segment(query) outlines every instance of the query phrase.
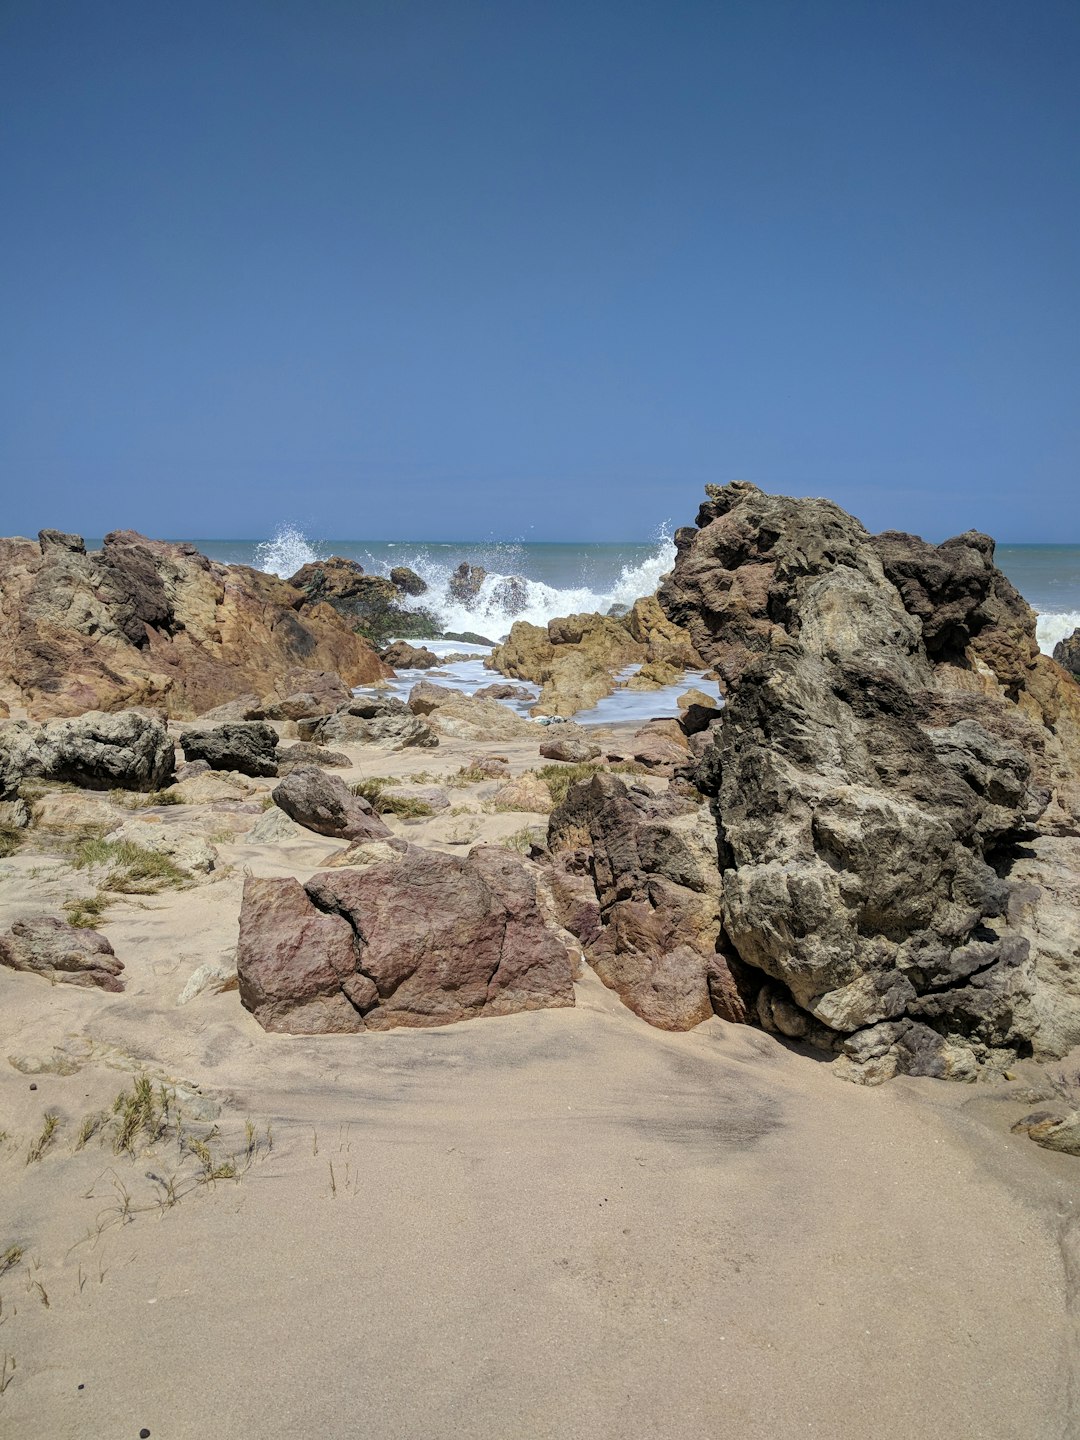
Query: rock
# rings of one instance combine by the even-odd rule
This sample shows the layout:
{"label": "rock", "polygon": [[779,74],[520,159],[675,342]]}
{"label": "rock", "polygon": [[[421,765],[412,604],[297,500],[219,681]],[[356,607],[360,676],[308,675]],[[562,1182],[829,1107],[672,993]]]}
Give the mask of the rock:
{"label": "rock", "polygon": [[294,880],[247,880],[241,913],[238,963],[241,999],[266,1028],[310,1032],[313,1014],[320,1030],[386,1029],[397,1026],[424,1026],[574,1003],[571,954],[556,932],[546,925],[538,904],[535,873],[522,861],[500,847],[479,847],[464,857],[411,849],[405,858],[363,868],[345,867],[318,873],[303,888]]}
{"label": "rock", "polygon": [[508,760],[506,756],[477,754],[470,757],[467,763],[467,768],[472,771],[477,772],[482,778],[499,780],[508,778],[510,773]]}
{"label": "rock", "polygon": [[739,984],[720,948],[722,886],[716,868],[715,841],[711,818],[703,807],[672,793],[657,796],[643,786],[630,790],[617,776],[600,774],[571,786],[565,801],[551,815],[547,842],[553,855],[552,888],[560,922],[581,941],[590,965],[635,1013],[652,1024],[670,1030],[690,1029],[717,1012],[727,1019],[744,1020],[749,1012]]}
{"label": "rock", "polygon": [[165,793],[183,804],[193,805],[212,804],[226,802],[241,802],[258,793],[258,787],[238,772],[214,772],[209,770],[173,784]]}
{"label": "rock", "polygon": [[439,656],[425,647],[416,648],[406,640],[397,640],[382,652],[382,660],[396,670],[403,669],[428,669],[437,667],[444,662]]}
{"label": "rock", "polygon": [[369,802],[353,794],[339,777],[327,775],[315,766],[301,766],[292,770],[272,792],[274,803],[300,825],[317,833],[351,840],[389,837],[390,831],[374,812]]}
{"label": "rock", "polygon": [[296,843],[311,840],[311,831],[298,824],[280,809],[274,806],[263,813],[244,835],[245,841],[250,844],[263,844]]}
{"label": "rock", "polygon": [[426,806],[432,811],[437,813],[450,808],[451,800],[446,790],[437,785],[403,783],[393,787],[393,795],[405,800],[412,800]]}
{"label": "rock", "polygon": [[370,745],[391,750],[437,747],[439,741],[434,729],[414,714],[401,700],[391,696],[374,698],[357,696],[331,715],[299,723],[301,737],[318,744],[347,743]]}
{"label": "rock", "polygon": [[101,552],[60,544],[47,535],[37,543],[19,539],[0,540],[0,699],[25,706],[34,719],[155,702],[173,716],[197,715],[243,695],[262,694],[284,673],[302,666],[340,674],[348,685],[372,682],[388,674],[370,645],[326,605],[305,602],[304,595],[274,575],[210,561],[191,545],[149,540],[132,532],[118,531],[106,536]]}
{"label": "rock", "polygon": [[440,636],[432,637],[473,646],[479,646],[493,648],[497,642],[474,632],[457,632],[445,631]]}
{"label": "rock", "polygon": [[108,940],[96,931],[74,927],[54,917],[43,915],[16,921],[5,935],[0,936],[0,963],[17,970],[39,974],[55,983],[59,982],[96,987],[113,992],[123,991],[123,981],[119,978],[124,966],[116,957]]}
{"label": "rock", "polygon": [[233,771],[254,777],[272,777],[277,775],[277,760],[278,734],[270,724],[257,722],[224,723],[211,729],[187,729],[180,734],[180,743],[188,760],[205,760],[213,770]]}
{"label": "rock", "polygon": [[1070,636],[1058,642],[1055,646],[1053,652],[1053,660],[1075,677],[1080,679],[1080,626]]}
{"label": "rock", "polygon": [[399,566],[391,568],[389,578],[394,587],[403,593],[412,597],[416,597],[427,592],[429,586],[418,574],[409,567]]}
{"label": "rock", "polygon": [[1010,920],[1011,873],[1020,847],[1037,834],[1051,791],[1065,825],[1075,714],[1056,668],[1036,651],[1033,614],[993,564],[993,543],[972,533],[936,547],[896,533],[875,538],[830,502],[772,497],[742,483],[708,489],[696,528],[678,531],[676,567],[660,586],[659,601],[719,676],[727,699],[686,765],[714,806],[723,897],[722,941],[760,981],[770,1024],[805,1031],[815,1044],[840,1052],[839,1072],[873,1082],[896,1072],[965,1078],[1028,1051],[1039,1028],[1039,982],[1025,927]]}
{"label": "rock", "polygon": [[402,593],[389,578],[366,575],[358,563],[340,557],[331,557],[327,560],[307,563],[288,582],[304,593],[309,605],[321,604],[331,608],[375,644],[384,645],[394,638],[436,638],[439,633],[438,623],[433,615],[421,609],[407,609],[401,604]]}
{"label": "rock", "polygon": [[206,962],[198,967],[191,975],[178,996],[177,1006],[186,1005],[203,993],[224,993],[238,988],[238,979],[235,962],[220,960]]}
{"label": "rock", "polygon": [[1013,1132],[1027,1133],[1030,1139],[1045,1148],[1072,1155],[1080,1155],[1080,1110],[1047,1110],[1031,1113],[1011,1126]]}
{"label": "rock", "polygon": [[1039,836],[1027,842],[1020,850],[1010,872],[1009,924],[1029,942],[1035,982],[1031,1005],[1037,1024],[1031,1039],[1036,1058],[1047,1059],[1063,1056],[1080,1043],[1080,838],[1073,836]]}
{"label": "rock", "polygon": [[589,742],[573,738],[558,739],[541,743],[539,750],[541,756],[548,759],[572,763],[585,763],[601,755],[601,747]]}
{"label": "rock", "polygon": [[215,706],[201,714],[198,718],[200,724],[217,724],[231,722],[242,722],[255,717],[262,706],[261,698],[252,692],[248,692],[229,701]]}
{"label": "rock", "polygon": [[325,862],[326,867],[345,867],[364,868],[387,863],[399,863],[408,851],[408,846],[402,841],[396,838],[392,840],[361,840],[352,843],[344,849],[334,852]]}
{"label": "rock", "polygon": [[481,566],[475,566],[463,561],[452,574],[448,582],[447,593],[449,598],[460,603],[469,603],[477,597],[488,572]]}
{"label": "rock", "polygon": [[633,735],[629,747],[631,758],[638,763],[661,773],[673,773],[674,768],[683,765],[688,759],[690,753],[686,738],[678,722],[673,720],[654,720],[648,722]]}
{"label": "rock", "polygon": [[628,665],[646,660],[647,646],[633,637],[624,622],[595,614],[580,614],[551,620],[546,628],[519,621],[512,626],[509,638],[492,652],[484,664],[509,677],[533,681],[542,687],[534,713],[568,715],[590,708],[615,689],[615,676]]}
{"label": "rock", "polygon": [[552,797],[550,789],[542,779],[534,774],[528,773],[507,781],[495,793],[491,800],[496,811],[517,811],[541,814],[550,814],[552,809]]}
{"label": "rock", "polygon": [[28,828],[31,820],[30,808],[24,800],[20,799],[5,801],[0,801],[0,829],[17,830]]}
{"label": "rock", "polygon": [[632,691],[652,691],[672,686],[678,683],[683,673],[680,668],[665,661],[647,661],[632,675],[625,682],[623,688]]}
{"label": "rock", "polygon": [[348,768],[353,763],[348,756],[311,742],[299,741],[284,749],[277,749],[278,774],[284,775],[289,767],[299,764],[313,764],[336,768]]}
{"label": "rock", "polygon": [[480,699],[531,701],[536,699],[536,692],[527,686],[517,686],[506,683],[495,683],[480,688],[473,692],[473,698]]}
{"label": "rock", "polygon": [[408,706],[412,713],[425,719],[433,731],[451,738],[475,741],[498,741],[532,736],[535,732],[531,723],[495,700],[480,698],[421,680],[410,692]]}
{"label": "rock", "polygon": [[[645,645],[645,664],[642,671],[653,671],[659,683],[672,684],[685,669],[701,670],[705,668],[688,631],[672,621],[662,608],[656,595],[636,599],[625,620],[627,628],[634,639]],[[660,679],[669,674],[673,679]]]}
{"label": "rock", "polygon": [[124,789],[146,791],[159,789],[172,779],[176,752],[163,723],[132,711],[110,714],[93,710],[76,718],[52,721],[42,726],[12,721],[0,728],[0,798],[13,795],[21,781],[31,778],[70,783],[90,790]]}
{"label": "rock", "polygon": [[121,813],[115,804],[99,795],[80,791],[58,790],[48,791],[35,797],[33,804],[33,821],[35,830],[39,832],[72,836],[84,835],[96,831],[100,833],[116,825]]}
{"label": "rock", "polygon": [[173,824],[164,824],[159,820],[133,820],[128,821],[107,836],[110,840],[133,843],[167,857],[188,874],[208,874],[215,869],[219,856],[217,848],[202,837],[186,831]]}
{"label": "rock", "polygon": [[527,607],[529,602],[528,582],[521,576],[509,576],[498,582],[491,591],[491,604],[505,615],[510,616],[519,613]]}
{"label": "rock", "polygon": [[193,779],[198,776],[210,773],[212,767],[204,760],[195,760],[178,763],[175,774],[175,783],[180,783]]}

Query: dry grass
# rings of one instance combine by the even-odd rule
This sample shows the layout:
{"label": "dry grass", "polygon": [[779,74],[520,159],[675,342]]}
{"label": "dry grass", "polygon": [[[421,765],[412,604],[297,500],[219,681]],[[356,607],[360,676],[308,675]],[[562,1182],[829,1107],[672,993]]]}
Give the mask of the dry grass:
{"label": "dry grass", "polygon": [[0,858],[6,858],[14,854],[20,847],[27,833],[25,829],[5,823],[0,825]]}
{"label": "dry grass", "polygon": [[183,796],[171,790],[161,790],[150,792],[137,792],[120,789],[115,789],[109,792],[109,800],[120,807],[133,810],[156,807],[180,805],[184,803]]}
{"label": "dry grass", "polygon": [[26,1160],[27,1165],[40,1161],[52,1144],[60,1122],[59,1114],[54,1111],[47,1111],[43,1118],[42,1130],[38,1136],[31,1144],[28,1150]]}
{"label": "dry grass", "polygon": [[64,903],[63,908],[67,914],[68,923],[77,928],[97,929],[102,922],[104,911],[110,902],[108,897],[99,892],[93,896],[74,899]]}
{"label": "dry grass", "polygon": [[151,894],[166,888],[186,888],[191,879],[169,857],[130,841],[115,841],[97,837],[90,837],[77,842],[71,861],[76,869],[108,869],[108,874],[100,887],[105,891],[127,894]]}
{"label": "dry grass", "polygon": [[413,797],[387,793],[387,781],[381,777],[369,777],[356,782],[350,787],[353,794],[368,801],[377,814],[392,814],[401,818],[422,818],[429,817],[435,813],[432,807],[425,802]]}
{"label": "dry grass", "polygon": [[531,772],[547,784],[556,805],[563,803],[571,786],[580,781],[587,780],[600,773],[632,774],[648,774],[647,768],[634,762],[621,762],[609,764],[594,762],[569,763],[554,762]]}

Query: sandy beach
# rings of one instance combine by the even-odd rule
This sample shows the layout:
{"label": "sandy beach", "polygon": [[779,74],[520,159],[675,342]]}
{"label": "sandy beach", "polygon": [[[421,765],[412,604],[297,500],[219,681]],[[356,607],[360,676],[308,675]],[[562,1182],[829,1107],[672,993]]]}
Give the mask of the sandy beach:
{"label": "sandy beach", "polygon": [[[1075,1162],[1008,1132],[1042,1073],[1022,1066],[1014,1081],[965,1086],[905,1078],[876,1089],[843,1084],[810,1050],[717,1018],[681,1035],[646,1026],[583,966],[574,1007],[392,1034],[309,1037],[265,1034],[231,988],[176,1003],[197,966],[233,953],[243,874],[310,876],[341,843],[316,836],[264,845],[221,835],[258,819],[260,782],[249,782],[251,817],[218,802],[135,812],[135,819],[215,835],[221,864],[202,884],[110,904],[102,927],[125,966],[126,992],[113,995],[0,971],[9,1061],[1,1068],[3,1221],[0,1245],[24,1252],[0,1279],[0,1352],[16,1362],[0,1407],[4,1437],[287,1437],[549,1437],[742,1436],[900,1437],[951,1432],[976,1440],[1049,1440],[1075,1433]],[[79,1148],[79,1126],[144,1074],[171,1088],[180,1130],[208,1138],[216,1165],[233,1158],[237,1174],[208,1181],[174,1131],[116,1154],[107,1123]],[[516,774],[537,763],[532,744],[447,742],[428,754],[351,747],[346,777],[451,773],[480,753],[506,754]],[[454,791],[460,815],[389,824],[410,839],[437,848],[501,839],[545,817],[485,812],[491,781]],[[0,909],[5,922],[92,888],[57,850],[3,861]],[[60,1122],[38,1161],[25,1158],[49,1110]]]}

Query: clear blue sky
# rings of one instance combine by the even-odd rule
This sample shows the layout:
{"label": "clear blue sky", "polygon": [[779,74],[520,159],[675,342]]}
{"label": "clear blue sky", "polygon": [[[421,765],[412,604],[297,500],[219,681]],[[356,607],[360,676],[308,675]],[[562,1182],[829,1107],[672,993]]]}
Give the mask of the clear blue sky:
{"label": "clear blue sky", "polygon": [[326,537],[645,538],[658,521],[691,522],[704,481],[749,478],[771,490],[831,495],[867,522],[941,537],[974,524],[1008,540],[1080,540],[1080,7],[1075,0],[648,0],[212,0],[0,0],[0,470],[4,534],[54,526],[96,534],[123,524],[161,535],[262,536],[290,517]]}

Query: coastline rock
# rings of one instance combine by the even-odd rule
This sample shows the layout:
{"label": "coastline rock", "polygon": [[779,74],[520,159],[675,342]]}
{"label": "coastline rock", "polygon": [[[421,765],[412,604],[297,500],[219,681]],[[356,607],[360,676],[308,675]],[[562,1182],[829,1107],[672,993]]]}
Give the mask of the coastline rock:
{"label": "coastline rock", "polygon": [[283,777],[288,768],[300,764],[311,764],[337,768],[348,768],[353,763],[348,756],[311,742],[296,741],[285,749],[278,749],[277,754],[278,774]]}
{"label": "coastline rock", "polygon": [[0,936],[0,963],[14,969],[38,974],[54,983],[66,983],[118,992],[124,988],[120,973],[125,966],[116,957],[108,940],[96,931],[74,927],[52,916],[44,915],[16,921],[5,935]]}
{"label": "coastline rock", "polygon": [[[402,605],[402,591],[391,580],[381,576],[366,575],[358,563],[334,555],[325,561],[308,562],[290,578],[289,584],[302,592],[309,605],[325,605],[350,622],[355,629],[376,645],[384,645],[394,638],[436,638],[440,631],[435,617],[422,609],[409,609]],[[367,682],[349,680],[351,684]]]}
{"label": "coastline rock", "polygon": [[340,777],[327,775],[315,766],[299,766],[292,770],[271,793],[274,803],[292,819],[305,828],[320,834],[352,840],[384,838],[390,835],[389,829],[374,812],[369,802],[351,792]]}
{"label": "coastline rock", "polygon": [[504,740],[535,736],[533,724],[495,700],[466,695],[462,692],[420,680],[409,694],[408,708],[413,714],[424,718],[432,729],[447,737],[474,741],[489,740]]}
{"label": "coastline rock", "polygon": [[406,857],[362,868],[344,867],[317,873],[303,888],[293,879],[248,879],[245,884],[237,959],[241,999],[265,1028],[303,1033],[432,1025],[574,1003],[571,952],[545,921],[538,903],[535,874],[526,864],[500,847],[477,847],[466,858],[413,849]]}
{"label": "coastline rock", "polygon": [[374,698],[357,696],[330,715],[299,722],[300,737],[317,744],[350,743],[370,745],[393,750],[408,748],[435,748],[439,742],[434,729],[416,716],[404,702],[393,696]]}
{"label": "coastline rock", "polygon": [[150,819],[131,819],[108,834],[110,841],[129,842],[167,857],[189,875],[208,874],[215,869],[219,856],[217,848],[208,841],[177,826]]}
{"label": "coastline rock", "polygon": [[398,640],[382,651],[381,658],[394,669],[427,669],[434,668],[446,662],[426,647],[415,647],[405,640]]}
{"label": "coastline rock", "polygon": [[180,744],[188,761],[205,761],[212,770],[234,771],[253,777],[272,777],[277,775],[277,751],[279,740],[276,730],[264,721],[223,723],[211,729],[187,729],[180,734]]}
{"label": "coastline rock", "polygon": [[1033,1112],[1011,1126],[1013,1133],[1025,1133],[1036,1143],[1045,1148],[1072,1155],[1080,1155],[1080,1110],[1058,1110]]}
{"label": "coastline rock", "polygon": [[592,707],[615,689],[615,675],[626,666],[646,660],[646,645],[633,637],[625,622],[596,614],[580,614],[552,619],[545,628],[522,621],[515,622],[508,637],[485,661],[485,666],[512,678],[532,681],[541,687],[539,699],[533,709],[533,714],[567,716]]}
{"label": "coastline rock", "polygon": [[760,981],[758,1014],[782,1032],[843,1053],[841,1072],[870,1082],[898,1072],[971,1078],[982,1064],[1000,1065],[1028,1052],[1038,1031],[1041,982],[1025,929],[1008,918],[1017,850],[1036,835],[1051,796],[1067,824],[1075,700],[1061,671],[1036,651],[1033,613],[993,564],[993,542],[973,532],[936,547],[900,534],[870,537],[858,522],[827,501],[774,497],[739,483],[708,489],[696,528],[678,531],[676,567],[660,586],[659,601],[719,676],[727,703],[696,741],[696,784],[714,800],[723,893],[723,940]]}
{"label": "coastline rock", "polygon": [[422,577],[410,568],[405,566],[391,567],[389,578],[394,587],[404,594],[415,597],[426,593],[429,587]]}
{"label": "coastline rock", "polygon": [[1053,659],[1075,678],[1080,679],[1080,626],[1070,636],[1058,641],[1053,650]]}
{"label": "coastline rock", "polygon": [[551,791],[544,781],[534,774],[527,773],[507,781],[493,794],[492,803],[496,811],[517,811],[541,814],[550,814],[553,807]]}
{"label": "coastline rock", "polygon": [[163,723],[133,711],[114,713],[92,711],[77,717],[35,725],[20,720],[0,726],[0,798],[13,796],[21,780],[32,778],[67,783],[94,790],[126,789],[138,791],[158,790],[173,778],[176,750]]}
{"label": "coastline rock", "polygon": [[486,570],[482,567],[463,561],[452,574],[448,582],[447,593],[449,598],[460,603],[468,603],[477,598],[487,574]]}
{"label": "coastline rock", "polygon": [[265,693],[268,681],[301,666],[340,674],[349,685],[373,682],[388,673],[369,644],[327,606],[304,603],[304,596],[278,577],[241,566],[219,565],[189,545],[154,541],[128,530],[106,535],[101,551],[87,553],[81,544],[57,542],[55,532],[43,532],[37,543],[18,538],[0,540],[0,699],[25,706],[34,720],[154,702],[172,715],[190,717],[252,692]]}
{"label": "coastline rock", "polygon": [[601,747],[589,741],[572,737],[560,738],[550,741],[546,741],[539,746],[540,756],[548,759],[570,763],[585,763],[601,755]]}
{"label": "coastline rock", "polygon": [[535,691],[525,686],[517,686],[505,683],[494,683],[480,688],[473,692],[473,699],[480,699],[533,701],[537,698]]}

